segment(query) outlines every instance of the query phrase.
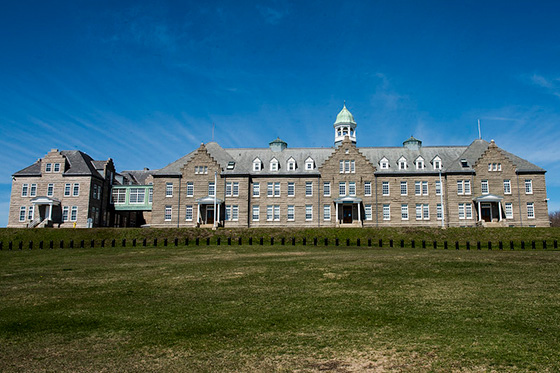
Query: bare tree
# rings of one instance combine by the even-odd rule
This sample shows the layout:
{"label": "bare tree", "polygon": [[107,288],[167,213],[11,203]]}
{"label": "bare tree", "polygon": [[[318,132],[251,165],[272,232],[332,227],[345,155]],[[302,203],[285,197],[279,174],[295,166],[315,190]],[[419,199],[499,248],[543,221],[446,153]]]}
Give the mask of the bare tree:
{"label": "bare tree", "polygon": [[549,217],[551,224],[552,227],[560,227],[560,211],[555,211],[550,213],[549,212]]}

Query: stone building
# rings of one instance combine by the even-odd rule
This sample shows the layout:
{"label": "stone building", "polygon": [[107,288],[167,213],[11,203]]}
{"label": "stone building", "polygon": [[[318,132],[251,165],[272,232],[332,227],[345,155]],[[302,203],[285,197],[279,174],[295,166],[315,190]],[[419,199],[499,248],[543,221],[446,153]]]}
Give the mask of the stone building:
{"label": "stone building", "polygon": [[545,178],[545,170],[498,147],[495,142],[478,139],[466,146],[423,146],[421,141],[412,137],[405,141],[402,147],[356,147],[356,121],[344,105],[334,124],[334,148],[290,148],[280,139],[273,140],[267,148],[224,149],[214,141],[204,145],[153,174],[153,202],[151,226],[156,227],[346,227],[421,226],[442,227],[471,226],[549,226]]}
{"label": "stone building", "polygon": [[32,165],[14,174],[10,209],[9,226],[18,227],[43,225],[66,226],[86,226],[219,227],[355,227],[412,226],[442,227],[471,226],[549,226],[545,176],[545,170],[498,147],[494,142],[477,139],[467,146],[423,146],[421,141],[412,137],[398,147],[356,147],[357,124],[345,105],[334,122],[334,146],[327,148],[289,148],[287,143],[277,138],[266,148],[223,148],[214,141],[204,145],[159,170],[124,171],[116,173],[112,161],[95,161],[80,151],[52,151]]}

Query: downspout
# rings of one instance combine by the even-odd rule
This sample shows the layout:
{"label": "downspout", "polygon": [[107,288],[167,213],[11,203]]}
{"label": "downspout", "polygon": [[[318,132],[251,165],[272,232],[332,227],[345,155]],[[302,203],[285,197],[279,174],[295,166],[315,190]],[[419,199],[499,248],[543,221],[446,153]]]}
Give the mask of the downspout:
{"label": "downspout", "polygon": [[318,182],[318,189],[317,187],[318,201],[317,213],[318,223],[318,227],[322,226],[321,225],[321,218],[320,214],[321,208],[321,195],[320,180],[320,176],[319,174],[317,178]]}
{"label": "downspout", "polygon": [[[440,198],[442,217],[442,223],[441,225],[442,229],[445,228],[445,215],[444,211],[443,194],[443,186],[441,168],[439,171],[440,193]],[[437,215],[437,210],[436,213]]]}
{"label": "downspout", "polygon": [[177,218],[177,228],[179,228],[180,218],[180,209],[181,191],[181,184],[182,176],[180,176],[179,179],[179,183],[178,200]]}
{"label": "downspout", "polygon": [[250,176],[247,178],[248,184],[248,195],[247,202],[248,200],[247,211],[247,227],[250,227],[252,216],[251,200],[252,194],[252,179]]}
{"label": "downspout", "polygon": [[376,176],[374,172],[375,186],[375,192],[376,210],[376,227],[378,227],[378,195],[377,178],[377,174]]}
{"label": "downspout", "polygon": [[518,196],[519,212],[520,226],[523,227],[522,216],[522,211],[520,195],[519,175],[517,172],[517,184]]}

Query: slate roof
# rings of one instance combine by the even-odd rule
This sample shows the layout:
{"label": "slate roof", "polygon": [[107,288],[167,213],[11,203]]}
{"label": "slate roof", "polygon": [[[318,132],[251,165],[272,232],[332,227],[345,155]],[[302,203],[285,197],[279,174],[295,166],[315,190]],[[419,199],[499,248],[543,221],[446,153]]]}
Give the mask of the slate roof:
{"label": "slate roof", "polygon": [[122,171],[118,174],[120,174],[123,176],[134,185],[146,185],[146,179],[155,172],[158,170],[151,170],[145,169],[143,170],[134,170]]}
{"label": "slate roof", "polygon": [[[76,150],[72,150],[70,151],[60,151],[61,154],[66,157],[68,165],[63,175],[70,176],[91,176],[102,177],[97,170],[98,162],[107,162],[105,161],[94,161],[90,156],[83,152]],[[13,174],[13,176],[41,176],[41,160],[38,160],[33,164]]]}
{"label": "slate roof", "polygon": [[[298,176],[319,174],[318,169],[336,149],[332,147],[326,148],[287,148],[282,151],[274,151],[269,148],[223,148],[215,142],[211,142],[205,145],[209,154],[219,163],[222,169],[221,175],[257,175],[262,176],[281,175],[291,175]],[[468,146],[422,146],[417,150],[401,147],[358,147],[358,149],[377,169],[376,174],[409,174],[436,173],[431,164],[432,160],[438,155],[441,159],[443,167],[441,172],[454,173],[474,172],[472,167],[489,146],[489,142],[477,139]],[[180,170],[195,154],[195,150],[156,172],[155,175],[180,175]],[[517,167],[518,172],[546,172],[543,169],[519,157],[500,149]],[[397,162],[403,155],[407,160],[408,166],[407,170],[399,170]],[[425,168],[417,171],[414,162],[420,155],[425,161]],[[315,166],[313,170],[304,170],[305,161],[309,156],[314,160]],[[280,167],[278,171],[270,171],[269,164],[274,157],[278,161]],[[287,162],[290,158],[294,158],[297,166],[295,171],[287,171]],[[262,171],[253,171],[253,162],[258,157],[263,164]],[[387,158],[390,165],[389,169],[380,169],[379,164],[382,158]],[[233,170],[227,170],[228,162],[236,162]],[[466,159],[469,167],[462,167],[460,159]]]}

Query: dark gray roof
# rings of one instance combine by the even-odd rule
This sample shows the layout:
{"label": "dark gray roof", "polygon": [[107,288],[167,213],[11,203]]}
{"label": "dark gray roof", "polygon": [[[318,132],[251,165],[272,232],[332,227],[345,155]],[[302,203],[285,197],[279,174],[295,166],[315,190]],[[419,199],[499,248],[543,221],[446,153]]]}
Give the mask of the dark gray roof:
{"label": "dark gray roof", "polygon": [[37,160],[35,163],[13,174],[12,176],[41,176],[41,161]]}
{"label": "dark gray roof", "polygon": [[[59,151],[67,159],[68,166],[63,175],[70,176],[91,176],[102,177],[97,170],[95,163],[100,162],[106,162],[104,161],[95,161],[87,154],[77,150],[73,150],[69,151]],[[41,159],[34,163],[34,164],[19,171],[13,174],[13,176],[41,176]]]}
{"label": "dark gray roof", "polygon": [[146,179],[151,175],[157,171],[158,170],[151,170],[146,169],[142,170],[131,170],[123,171],[118,174],[120,174],[125,177],[128,181],[135,185],[146,185]]}

